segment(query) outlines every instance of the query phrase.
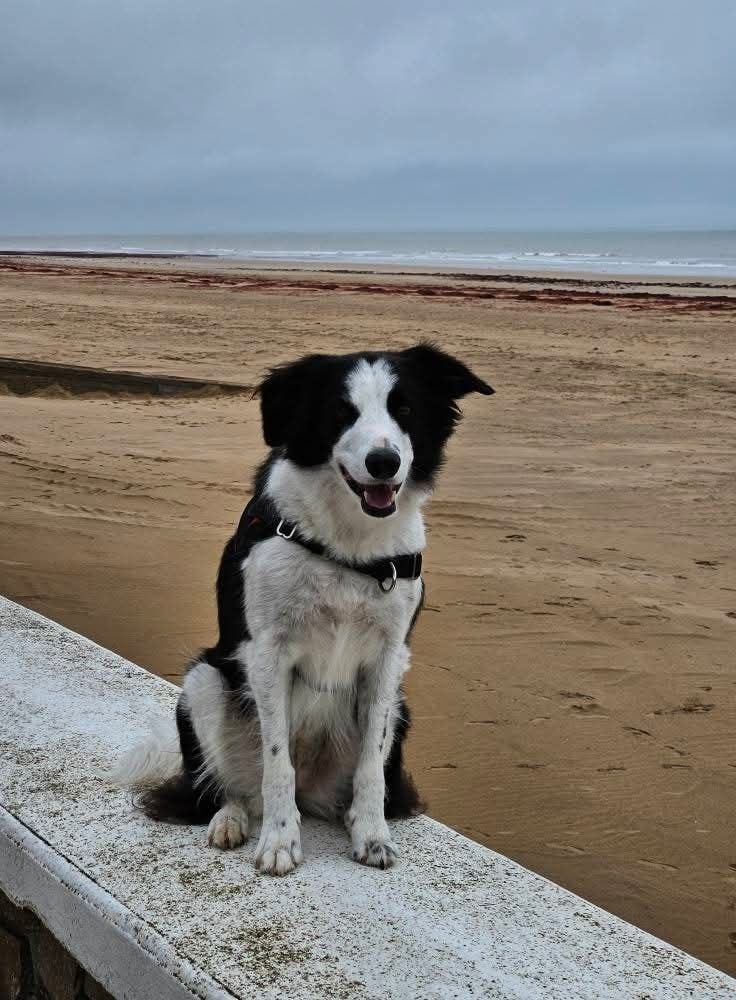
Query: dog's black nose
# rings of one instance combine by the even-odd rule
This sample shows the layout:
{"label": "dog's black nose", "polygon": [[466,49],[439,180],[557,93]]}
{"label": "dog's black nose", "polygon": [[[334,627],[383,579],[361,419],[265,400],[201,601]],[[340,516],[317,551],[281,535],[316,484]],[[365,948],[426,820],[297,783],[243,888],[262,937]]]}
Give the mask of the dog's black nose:
{"label": "dog's black nose", "polygon": [[401,458],[395,449],[386,447],[380,447],[369,452],[365,460],[366,467],[371,476],[376,479],[387,480],[393,477],[399,469],[401,462]]}

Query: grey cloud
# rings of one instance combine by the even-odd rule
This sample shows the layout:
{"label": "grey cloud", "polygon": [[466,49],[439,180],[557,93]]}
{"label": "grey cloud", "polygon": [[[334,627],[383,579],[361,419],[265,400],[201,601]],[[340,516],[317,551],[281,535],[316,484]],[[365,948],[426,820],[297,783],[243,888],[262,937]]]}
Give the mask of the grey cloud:
{"label": "grey cloud", "polygon": [[633,225],[733,225],[736,220],[731,178],[736,174],[736,60],[732,59],[736,9],[730,0],[619,2],[603,5],[581,0],[494,2],[310,2],[219,0],[209,3],[131,0],[110,6],[95,0],[27,0],[6,21],[0,43],[0,223],[5,232],[217,228],[518,225]]}

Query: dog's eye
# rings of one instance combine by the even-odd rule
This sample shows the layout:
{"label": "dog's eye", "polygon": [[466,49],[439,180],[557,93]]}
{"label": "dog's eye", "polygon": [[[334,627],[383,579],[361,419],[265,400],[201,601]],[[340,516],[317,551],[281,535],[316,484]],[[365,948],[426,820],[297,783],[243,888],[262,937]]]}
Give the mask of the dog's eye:
{"label": "dog's eye", "polygon": [[410,406],[406,404],[400,405],[397,409],[397,415],[399,416],[406,417],[410,416],[412,411]]}

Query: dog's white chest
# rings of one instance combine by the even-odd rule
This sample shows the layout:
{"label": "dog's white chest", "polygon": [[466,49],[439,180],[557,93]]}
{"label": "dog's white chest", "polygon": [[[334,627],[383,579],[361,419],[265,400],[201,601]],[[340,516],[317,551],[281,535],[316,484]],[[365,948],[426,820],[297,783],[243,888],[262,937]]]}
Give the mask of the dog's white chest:
{"label": "dog's white chest", "polygon": [[384,595],[375,580],[344,569],[325,559],[316,558],[295,545],[274,538],[258,546],[248,561],[246,573],[248,624],[254,634],[262,629],[278,631],[287,642],[291,658],[306,680],[318,688],[333,689],[351,686],[358,671],[377,662],[388,645],[403,643],[419,598],[419,581],[401,581],[393,592]]}
{"label": "dog's white chest", "polygon": [[363,665],[369,665],[379,657],[385,632],[377,625],[373,609],[364,604],[343,607],[323,605],[314,608],[305,619],[301,634],[295,634],[295,652],[300,671],[306,679],[314,681],[320,688],[337,688],[351,686],[357,672]]}

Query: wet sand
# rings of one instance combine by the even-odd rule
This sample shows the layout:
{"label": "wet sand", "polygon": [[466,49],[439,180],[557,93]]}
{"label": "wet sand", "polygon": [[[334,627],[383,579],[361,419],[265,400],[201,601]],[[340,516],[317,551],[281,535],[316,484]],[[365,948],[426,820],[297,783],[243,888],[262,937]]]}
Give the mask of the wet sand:
{"label": "wet sand", "polygon": [[[0,356],[0,440],[0,590],[167,677],[177,679],[188,656],[214,638],[213,582],[220,551],[247,500],[251,471],[262,454],[257,403],[222,384],[253,387],[268,366],[306,352],[403,346],[427,337],[456,352],[496,387],[496,397],[469,400],[437,496],[429,508],[428,606],[416,631],[408,690],[414,713],[409,759],[434,816],[725,970],[736,974],[736,725],[734,520],[736,401],[736,284],[582,277],[257,269],[212,261],[4,258],[0,259]],[[23,373],[19,359],[44,363]]]}

